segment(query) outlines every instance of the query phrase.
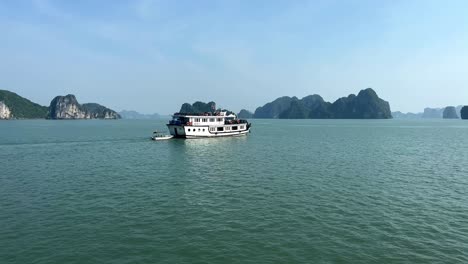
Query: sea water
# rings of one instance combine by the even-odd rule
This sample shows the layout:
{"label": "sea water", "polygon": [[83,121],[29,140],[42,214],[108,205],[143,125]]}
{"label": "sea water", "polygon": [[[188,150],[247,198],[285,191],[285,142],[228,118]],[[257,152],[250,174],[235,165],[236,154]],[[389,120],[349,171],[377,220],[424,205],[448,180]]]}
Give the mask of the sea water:
{"label": "sea water", "polygon": [[37,120],[0,122],[0,263],[468,263],[468,123],[461,120],[264,120],[252,120],[252,132],[247,136],[229,138],[149,141],[152,131],[165,129],[164,121],[100,120],[66,121]]}

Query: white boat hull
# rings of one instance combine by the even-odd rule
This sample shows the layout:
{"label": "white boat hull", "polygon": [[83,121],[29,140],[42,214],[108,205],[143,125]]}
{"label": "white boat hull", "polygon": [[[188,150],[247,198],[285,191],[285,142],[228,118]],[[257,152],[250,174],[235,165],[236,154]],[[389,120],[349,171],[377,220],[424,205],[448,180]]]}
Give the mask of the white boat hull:
{"label": "white boat hull", "polygon": [[[170,134],[175,137],[191,139],[196,138],[206,138],[221,137],[236,136],[240,136],[247,135],[251,129],[245,123],[244,129],[224,131],[210,131],[210,126],[198,126],[176,125],[170,125],[169,123],[168,127]],[[231,127],[233,126],[228,126]]]}
{"label": "white boat hull", "polygon": [[170,135],[172,136],[167,135],[169,136],[154,136],[150,138],[155,141],[166,140],[173,138],[175,136]]}

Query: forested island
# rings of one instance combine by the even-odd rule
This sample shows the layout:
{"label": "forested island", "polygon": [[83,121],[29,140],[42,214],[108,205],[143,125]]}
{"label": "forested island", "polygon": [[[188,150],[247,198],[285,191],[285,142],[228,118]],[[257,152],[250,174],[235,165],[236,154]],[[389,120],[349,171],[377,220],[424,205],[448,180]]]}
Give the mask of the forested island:
{"label": "forested island", "polygon": [[119,114],[114,111],[99,104],[95,103],[79,104],[74,95],[58,96],[52,100],[49,107],[42,106],[18,95],[18,94],[5,90],[0,90],[0,119],[83,119],[117,119],[121,118]]}
{"label": "forested island", "polygon": [[269,118],[292,119],[388,119],[392,117],[389,103],[379,97],[373,89],[369,88],[361,91],[356,95],[352,94],[346,97],[340,98],[333,103],[327,102],[319,95],[310,95],[300,99],[293,97],[284,96],[279,98],[256,109],[253,118]]}

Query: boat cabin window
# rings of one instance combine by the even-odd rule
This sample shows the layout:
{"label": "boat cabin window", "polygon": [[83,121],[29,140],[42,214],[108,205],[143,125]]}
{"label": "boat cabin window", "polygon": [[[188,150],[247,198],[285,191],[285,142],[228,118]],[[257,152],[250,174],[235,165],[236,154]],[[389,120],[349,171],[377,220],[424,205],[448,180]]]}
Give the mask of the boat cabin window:
{"label": "boat cabin window", "polygon": [[218,123],[219,122],[223,121],[223,119],[221,118],[217,118]]}
{"label": "boat cabin window", "polygon": [[210,118],[210,120],[209,118],[210,122],[215,122],[215,118]]}
{"label": "boat cabin window", "polygon": [[233,130],[237,130],[239,128],[236,126],[232,126],[231,129]]}
{"label": "boat cabin window", "polygon": [[200,118],[195,118],[195,122],[200,122]]}
{"label": "boat cabin window", "polygon": [[240,129],[244,129],[244,126],[240,126]]}
{"label": "boat cabin window", "polygon": [[185,117],[175,116],[174,118],[173,116],[173,121],[178,121],[184,123],[189,122],[190,120],[189,118]]}
{"label": "boat cabin window", "polygon": [[224,131],[224,128],[222,127],[217,127],[217,131]]}
{"label": "boat cabin window", "polygon": [[204,118],[203,117],[202,122],[207,122],[207,120],[208,119]]}

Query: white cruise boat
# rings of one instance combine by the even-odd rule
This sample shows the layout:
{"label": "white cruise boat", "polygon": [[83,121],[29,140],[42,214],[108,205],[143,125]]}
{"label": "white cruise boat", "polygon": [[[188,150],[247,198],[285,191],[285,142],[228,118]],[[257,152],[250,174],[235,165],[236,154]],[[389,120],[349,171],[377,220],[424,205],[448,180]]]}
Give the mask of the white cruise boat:
{"label": "white cruise boat", "polygon": [[167,124],[170,134],[175,137],[182,138],[201,138],[212,137],[235,136],[245,135],[249,133],[251,124],[246,121],[248,120],[239,119],[233,114],[227,115],[227,112],[215,112],[213,113],[192,114],[188,113],[175,113],[172,120]]}

